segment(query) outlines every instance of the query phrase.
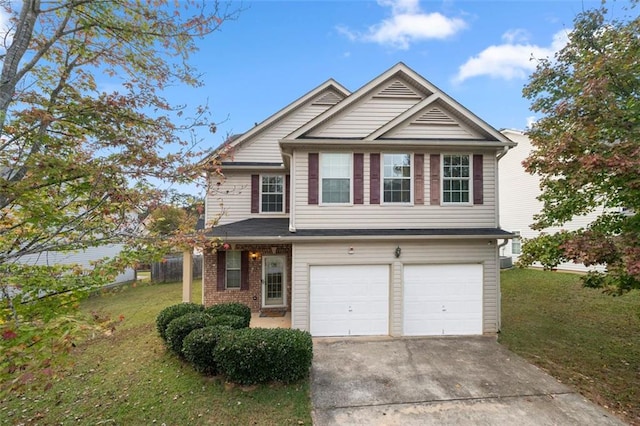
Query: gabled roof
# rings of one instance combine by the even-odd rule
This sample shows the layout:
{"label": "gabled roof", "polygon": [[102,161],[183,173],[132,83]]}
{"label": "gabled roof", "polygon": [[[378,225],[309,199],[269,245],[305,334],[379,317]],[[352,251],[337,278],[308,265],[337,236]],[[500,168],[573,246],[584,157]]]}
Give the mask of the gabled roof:
{"label": "gabled roof", "polygon": [[284,118],[308,102],[315,98],[314,104],[334,105],[350,95],[349,91],[333,79],[330,79],[313,89],[261,122],[257,124],[245,133],[231,137],[221,145],[214,150],[215,151],[201,162],[205,163],[210,158],[219,154],[222,149],[226,149],[236,148],[244,144],[268,128]]}
{"label": "gabled roof", "polygon": [[[372,95],[378,98],[391,97],[408,100],[413,99],[408,108],[366,136],[355,138],[343,138],[371,142],[386,139],[394,139],[389,134],[412,123],[422,124],[457,125],[469,134],[468,139],[486,140],[495,141],[499,145],[511,146],[513,144],[509,139],[403,63],[399,63],[394,66],[359,89],[348,97],[299,128],[283,139],[282,146],[309,139],[320,140],[329,138],[313,136],[318,130],[339,119],[341,115],[358,104],[368,101]],[[420,139],[416,138],[402,137],[402,139]]]}

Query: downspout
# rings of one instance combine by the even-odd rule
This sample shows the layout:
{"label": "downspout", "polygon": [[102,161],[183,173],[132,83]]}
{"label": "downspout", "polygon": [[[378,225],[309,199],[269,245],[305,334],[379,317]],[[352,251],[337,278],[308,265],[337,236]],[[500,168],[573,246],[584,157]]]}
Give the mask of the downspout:
{"label": "downspout", "polygon": [[[501,330],[501,306],[502,298],[500,278],[500,253],[501,249],[507,245],[509,241],[508,239],[504,239],[502,243],[498,245],[496,250],[498,273],[498,301],[497,305],[498,311],[498,322],[497,327],[499,333]],[[499,199],[499,171],[498,164],[500,159],[506,155],[511,147],[507,145],[508,146],[504,146],[502,152],[496,157],[495,174],[495,185],[497,194],[496,211],[496,222],[497,228],[500,228]]]}
{"label": "downspout", "polygon": [[287,156],[290,160],[289,165],[290,163],[290,181],[289,190],[290,194],[289,213],[289,232],[296,233],[295,220],[295,181],[295,169],[294,158],[293,154],[282,152],[282,155]]}

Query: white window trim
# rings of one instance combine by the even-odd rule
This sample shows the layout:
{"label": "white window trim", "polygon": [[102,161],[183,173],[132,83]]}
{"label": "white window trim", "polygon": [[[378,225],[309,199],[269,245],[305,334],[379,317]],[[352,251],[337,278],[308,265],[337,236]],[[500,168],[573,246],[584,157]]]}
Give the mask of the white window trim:
{"label": "white window trim", "polygon": [[[393,152],[385,152],[381,153],[380,164],[380,169],[379,173],[380,179],[380,205],[393,206],[414,206],[415,182],[414,176],[415,168],[414,153],[410,152]],[[384,173],[384,155],[406,155],[407,153],[410,157],[410,202],[384,202],[384,182],[385,178]]]}
{"label": "white window trim", "polygon": [[[514,237],[511,241],[511,255],[514,256],[520,256],[522,253],[522,237],[520,231],[511,231],[514,235]],[[515,252],[513,248],[513,242],[517,239],[519,243],[519,253],[515,253]]]}
{"label": "white window trim", "polygon": [[[227,251],[227,255],[225,257],[225,289],[228,290],[240,290],[242,287],[242,251],[238,250],[229,250],[231,251]],[[239,273],[240,280],[239,281],[239,285],[236,287],[229,287],[228,284],[228,275],[229,277],[228,270],[229,272],[228,263],[228,254],[232,252],[237,253],[239,253],[240,259],[240,265],[238,269]],[[231,270],[235,270],[237,269],[233,269]]]}
{"label": "white window trim", "polygon": [[[354,177],[353,152],[345,152],[333,151],[331,152],[325,152],[319,153],[318,177],[318,181],[319,189],[318,187],[319,203],[320,206],[352,206],[354,198]],[[345,203],[325,203],[323,200],[323,196],[322,185],[323,181],[322,166],[322,157],[327,154],[348,154],[350,157],[349,166],[350,164],[350,173],[349,180],[350,178],[349,191],[349,202]]]}
{"label": "white window trim", "polygon": [[[466,152],[449,152],[447,153],[442,153],[440,160],[440,202],[442,206],[473,206],[473,172],[474,174],[473,165],[473,154]],[[444,202],[444,183],[445,179],[444,172],[444,156],[459,156],[461,155],[467,155],[469,158],[469,175],[468,179],[469,183],[469,193],[468,202]]]}
{"label": "white window trim", "polygon": [[[281,174],[259,174],[259,214],[278,214],[285,213],[286,205],[285,207],[286,201],[286,190],[287,192],[286,183],[286,176]],[[283,194],[282,203],[282,210],[280,211],[267,212],[263,212],[262,208],[263,204],[262,200],[263,192],[262,190],[263,186],[263,177],[282,177],[282,185],[283,189],[282,196]]]}

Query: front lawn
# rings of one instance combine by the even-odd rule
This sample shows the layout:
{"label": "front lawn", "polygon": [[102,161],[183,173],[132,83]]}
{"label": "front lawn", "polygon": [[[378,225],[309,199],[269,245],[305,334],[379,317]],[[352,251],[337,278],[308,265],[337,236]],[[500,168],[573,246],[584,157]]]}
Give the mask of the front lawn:
{"label": "front lawn", "polygon": [[[130,287],[102,296],[92,298],[83,303],[82,310],[102,318],[108,316],[117,323],[113,332],[97,336],[78,346],[71,355],[69,367],[53,383],[50,389],[43,391],[41,387],[18,394],[13,394],[0,403],[0,424],[148,424],[169,425],[258,424],[262,425],[311,424],[308,381],[290,385],[275,384],[245,388],[226,385],[220,379],[204,377],[194,371],[190,365],[180,361],[165,348],[155,329],[155,317],[162,308],[181,301],[181,284],[145,284],[134,288]],[[194,284],[193,301],[200,301],[200,282]]]}
{"label": "front lawn", "polygon": [[618,415],[631,424],[640,425],[640,290],[618,297],[606,295],[597,290],[583,288],[577,274],[521,269],[514,269],[502,272],[502,328],[499,341],[511,350],[542,368],[561,381],[576,389],[586,397]]}

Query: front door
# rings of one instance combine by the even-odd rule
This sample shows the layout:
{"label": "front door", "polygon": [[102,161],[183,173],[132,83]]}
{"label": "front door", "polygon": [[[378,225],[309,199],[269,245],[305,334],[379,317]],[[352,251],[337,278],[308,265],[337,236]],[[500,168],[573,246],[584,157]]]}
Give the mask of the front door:
{"label": "front door", "polygon": [[286,261],[284,256],[263,256],[263,307],[282,307],[286,306],[286,272],[285,267]]}

